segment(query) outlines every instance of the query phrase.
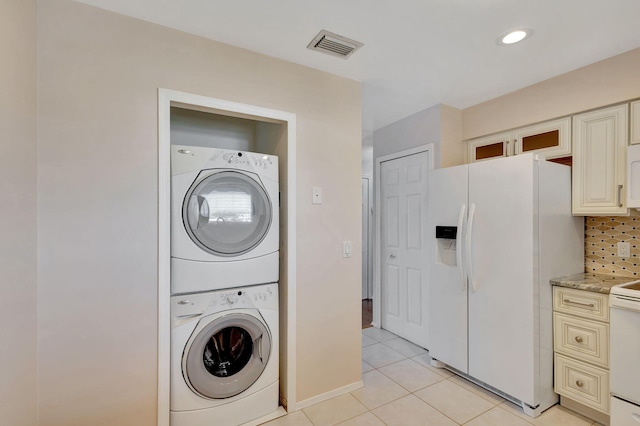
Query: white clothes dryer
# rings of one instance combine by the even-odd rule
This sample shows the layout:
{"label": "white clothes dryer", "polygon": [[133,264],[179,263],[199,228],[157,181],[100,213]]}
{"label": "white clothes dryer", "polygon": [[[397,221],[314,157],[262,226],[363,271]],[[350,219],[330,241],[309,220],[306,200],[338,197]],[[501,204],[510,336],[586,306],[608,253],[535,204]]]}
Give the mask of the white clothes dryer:
{"label": "white clothes dryer", "polygon": [[173,295],[276,282],[279,274],[279,205],[278,160],[276,156],[247,152],[202,147],[173,145],[171,149],[171,291]]}
{"label": "white clothes dryer", "polygon": [[203,425],[236,426],[275,412],[279,405],[279,350],[278,327],[278,283],[194,294],[171,296],[171,352],[170,417],[172,426],[199,426]]}

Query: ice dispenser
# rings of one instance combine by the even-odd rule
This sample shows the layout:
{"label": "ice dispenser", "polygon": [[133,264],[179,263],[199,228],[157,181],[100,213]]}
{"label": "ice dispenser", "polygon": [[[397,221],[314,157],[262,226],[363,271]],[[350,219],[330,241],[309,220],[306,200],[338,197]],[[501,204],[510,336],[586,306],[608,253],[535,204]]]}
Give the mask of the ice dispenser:
{"label": "ice dispenser", "polygon": [[456,255],[456,248],[457,226],[436,226],[436,234],[437,248],[436,261],[437,263],[455,267],[457,266]]}

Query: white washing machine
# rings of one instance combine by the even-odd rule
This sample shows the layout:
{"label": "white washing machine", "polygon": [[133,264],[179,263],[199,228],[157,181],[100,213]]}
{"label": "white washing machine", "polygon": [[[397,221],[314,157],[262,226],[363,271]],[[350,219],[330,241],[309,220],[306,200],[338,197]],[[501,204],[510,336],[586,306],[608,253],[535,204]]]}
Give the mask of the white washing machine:
{"label": "white washing machine", "polygon": [[276,156],[254,153],[211,148],[173,145],[171,149],[171,294],[181,294],[276,282],[279,274],[279,213],[278,160]]}
{"label": "white washing machine", "polygon": [[279,405],[279,350],[278,327],[278,284],[264,285],[186,295],[171,296],[172,319],[171,346],[170,418],[172,426],[200,426],[205,425],[236,426],[275,412]]}

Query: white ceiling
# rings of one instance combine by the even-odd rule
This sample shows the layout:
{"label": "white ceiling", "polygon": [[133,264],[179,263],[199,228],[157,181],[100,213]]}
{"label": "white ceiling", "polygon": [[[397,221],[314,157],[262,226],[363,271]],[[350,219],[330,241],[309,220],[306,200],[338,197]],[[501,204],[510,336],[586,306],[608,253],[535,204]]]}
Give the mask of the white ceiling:
{"label": "white ceiling", "polygon": [[[640,0],[275,0],[77,0],[84,3],[311,67],[363,82],[363,129],[369,131],[378,129],[423,109],[442,103],[458,108],[464,108],[640,46]],[[322,28],[365,44],[348,61],[306,49],[307,44]],[[532,37],[517,45],[499,46],[496,42],[499,35],[517,27],[527,27],[535,30]]]}

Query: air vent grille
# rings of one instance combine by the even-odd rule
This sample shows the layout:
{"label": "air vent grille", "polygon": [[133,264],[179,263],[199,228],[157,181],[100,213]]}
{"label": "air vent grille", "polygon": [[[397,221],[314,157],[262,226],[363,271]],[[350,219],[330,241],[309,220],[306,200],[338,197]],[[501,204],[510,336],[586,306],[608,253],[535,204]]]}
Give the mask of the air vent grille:
{"label": "air vent grille", "polygon": [[312,50],[316,50],[321,52],[346,59],[352,55],[355,51],[364,44],[361,43],[336,34],[323,30],[311,41],[307,47]]}

